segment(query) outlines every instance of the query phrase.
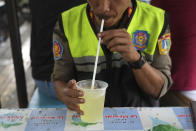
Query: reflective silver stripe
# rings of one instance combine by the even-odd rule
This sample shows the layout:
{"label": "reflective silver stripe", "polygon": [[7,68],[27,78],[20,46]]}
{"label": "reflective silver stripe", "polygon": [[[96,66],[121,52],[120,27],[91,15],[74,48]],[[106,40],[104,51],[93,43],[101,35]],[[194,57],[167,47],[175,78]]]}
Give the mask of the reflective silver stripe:
{"label": "reflective silver stripe", "polygon": [[[97,57],[93,56],[83,56],[85,57],[81,57],[73,58],[76,65],[77,64],[82,64],[91,63],[95,63],[95,58]],[[114,53],[112,57],[112,59],[121,59],[122,58],[120,54],[118,53]],[[99,56],[99,59],[98,64],[105,62],[106,62],[105,56]]]}
{"label": "reflective silver stripe", "polygon": [[[94,65],[90,64],[86,65],[76,65],[76,67],[77,71],[88,72],[93,72],[94,70]],[[97,73],[99,73],[101,71],[106,69],[106,63],[104,63],[102,64],[97,66]]]}
{"label": "reflective silver stripe", "polygon": [[[93,56],[86,56],[84,57],[74,58],[74,60],[77,71],[88,72],[92,72],[94,71],[94,67],[95,57]],[[123,65],[128,63],[126,62],[125,62],[119,53],[114,53],[112,57],[112,68],[119,68]],[[99,56],[99,61],[97,67],[97,73],[98,73],[103,70],[106,70],[107,60],[106,62],[105,56]]]}
{"label": "reflective silver stripe", "polygon": [[[76,65],[77,64],[82,64],[91,63],[95,63],[95,58],[97,57],[93,56],[83,56],[85,57],[81,57],[73,58]],[[106,62],[105,56],[99,56],[98,64],[105,62]]]}
{"label": "reflective silver stripe", "polygon": [[119,61],[113,61],[112,64],[112,68],[119,68],[123,65],[128,65],[128,63],[122,59]]}
{"label": "reflective silver stripe", "polygon": [[[87,64],[83,65],[76,65],[76,67],[77,71],[88,72],[93,72],[94,70],[94,64]],[[129,63],[125,62],[122,58],[120,61],[114,61],[116,60],[112,61],[112,68],[119,68],[123,65],[127,65]],[[101,64],[97,66],[97,73],[98,73],[103,70],[106,70],[106,63],[101,63]]]}
{"label": "reflective silver stripe", "polygon": [[114,53],[112,57],[112,68],[119,68],[123,65],[128,63],[126,62],[125,62],[120,54],[121,53]]}

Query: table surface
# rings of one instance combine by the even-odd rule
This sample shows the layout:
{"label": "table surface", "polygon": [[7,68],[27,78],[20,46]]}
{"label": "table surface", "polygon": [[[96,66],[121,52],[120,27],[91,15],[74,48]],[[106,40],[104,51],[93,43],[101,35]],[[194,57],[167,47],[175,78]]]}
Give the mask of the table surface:
{"label": "table surface", "polygon": [[128,131],[126,130],[133,131],[141,131],[145,130],[152,131],[169,131],[167,130],[178,131],[183,130],[192,131],[196,129],[192,118],[191,112],[189,107],[178,107],[156,108],[130,108],[127,107],[123,108],[104,108],[103,123],[88,123],[82,122],[79,115],[74,112],[69,110],[65,108],[61,108],[55,109],[56,108],[28,109],[0,109],[0,131],[60,131],[83,131],[88,130],[92,131],[95,130],[99,131],[108,130],[123,131],[121,130]]}

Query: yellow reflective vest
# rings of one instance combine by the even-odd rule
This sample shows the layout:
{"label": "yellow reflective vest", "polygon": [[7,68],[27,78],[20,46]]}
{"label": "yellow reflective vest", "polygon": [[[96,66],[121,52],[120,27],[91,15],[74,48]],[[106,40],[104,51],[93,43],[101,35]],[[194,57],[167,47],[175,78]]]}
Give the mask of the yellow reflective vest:
{"label": "yellow reflective vest", "polygon": [[[97,79],[103,80],[109,83],[106,95],[106,105],[111,106],[143,106],[141,105],[149,106],[153,106],[157,105],[157,101],[152,98],[142,96],[141,93],[142,92],[138,86],[130,69],[127,62],[123,60],[119,53],[114,53],[110,55],[111,59],[107,56],[102,48],[100,48],[99,56],[99,60],[97,70]],[[76,68],[77,80],[88,79],[92,79],[92,75],[94,67],[95,58],[97,50],[98,39],[93,29],[90,21],[91,21],[87,13],[87,3],[82,5],[78,6],[71,9],[62,13],[62,21],[64,32],[69,44],[69,46],[74,62]],[[142,2],[136,0],[136,6],[133,11],[130,20],[127,30],[131,37],[134,45],[137,50],[141,50],[142,52],[151,56],[154,54],[158,39],[161,34],[164,27],[165,17],[165,11]],[[114,96],[109,95],[113,94]]]}

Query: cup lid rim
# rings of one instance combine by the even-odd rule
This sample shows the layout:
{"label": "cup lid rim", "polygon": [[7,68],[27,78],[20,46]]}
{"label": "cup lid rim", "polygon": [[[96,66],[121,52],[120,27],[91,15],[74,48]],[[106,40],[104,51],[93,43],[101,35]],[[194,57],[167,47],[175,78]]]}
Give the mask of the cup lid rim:
{"label": "cup lid rim", "polygon": [[[94,81],[98,81],[104,84],[105,86],[104,87],[93,89],[96,90],[103,90],[107,89],[108,85],[108,83],[104,81],[100,80],[96,80]],[[93,81],[90,79],[86,79],[88,80],[83,80],[79,81],[76,83],[76,87],[80,89],[84,89],[84,88],[79,87],[78,85],[80,82],[87,81]],[[90,87],[89,89],[85,89],[86,90],[92,90]]]}

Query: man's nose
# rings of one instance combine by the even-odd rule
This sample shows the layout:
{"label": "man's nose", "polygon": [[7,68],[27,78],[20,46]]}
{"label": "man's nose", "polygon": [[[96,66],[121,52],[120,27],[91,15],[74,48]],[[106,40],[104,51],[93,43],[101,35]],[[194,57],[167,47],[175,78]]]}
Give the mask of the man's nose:
{"label": "man's nose", "polygon": [[110,3],[111,5],[110,0],[100,0],[101,4],[99,6],[99,10],[100,8],[103,12],[107,12],[110,11]]}

